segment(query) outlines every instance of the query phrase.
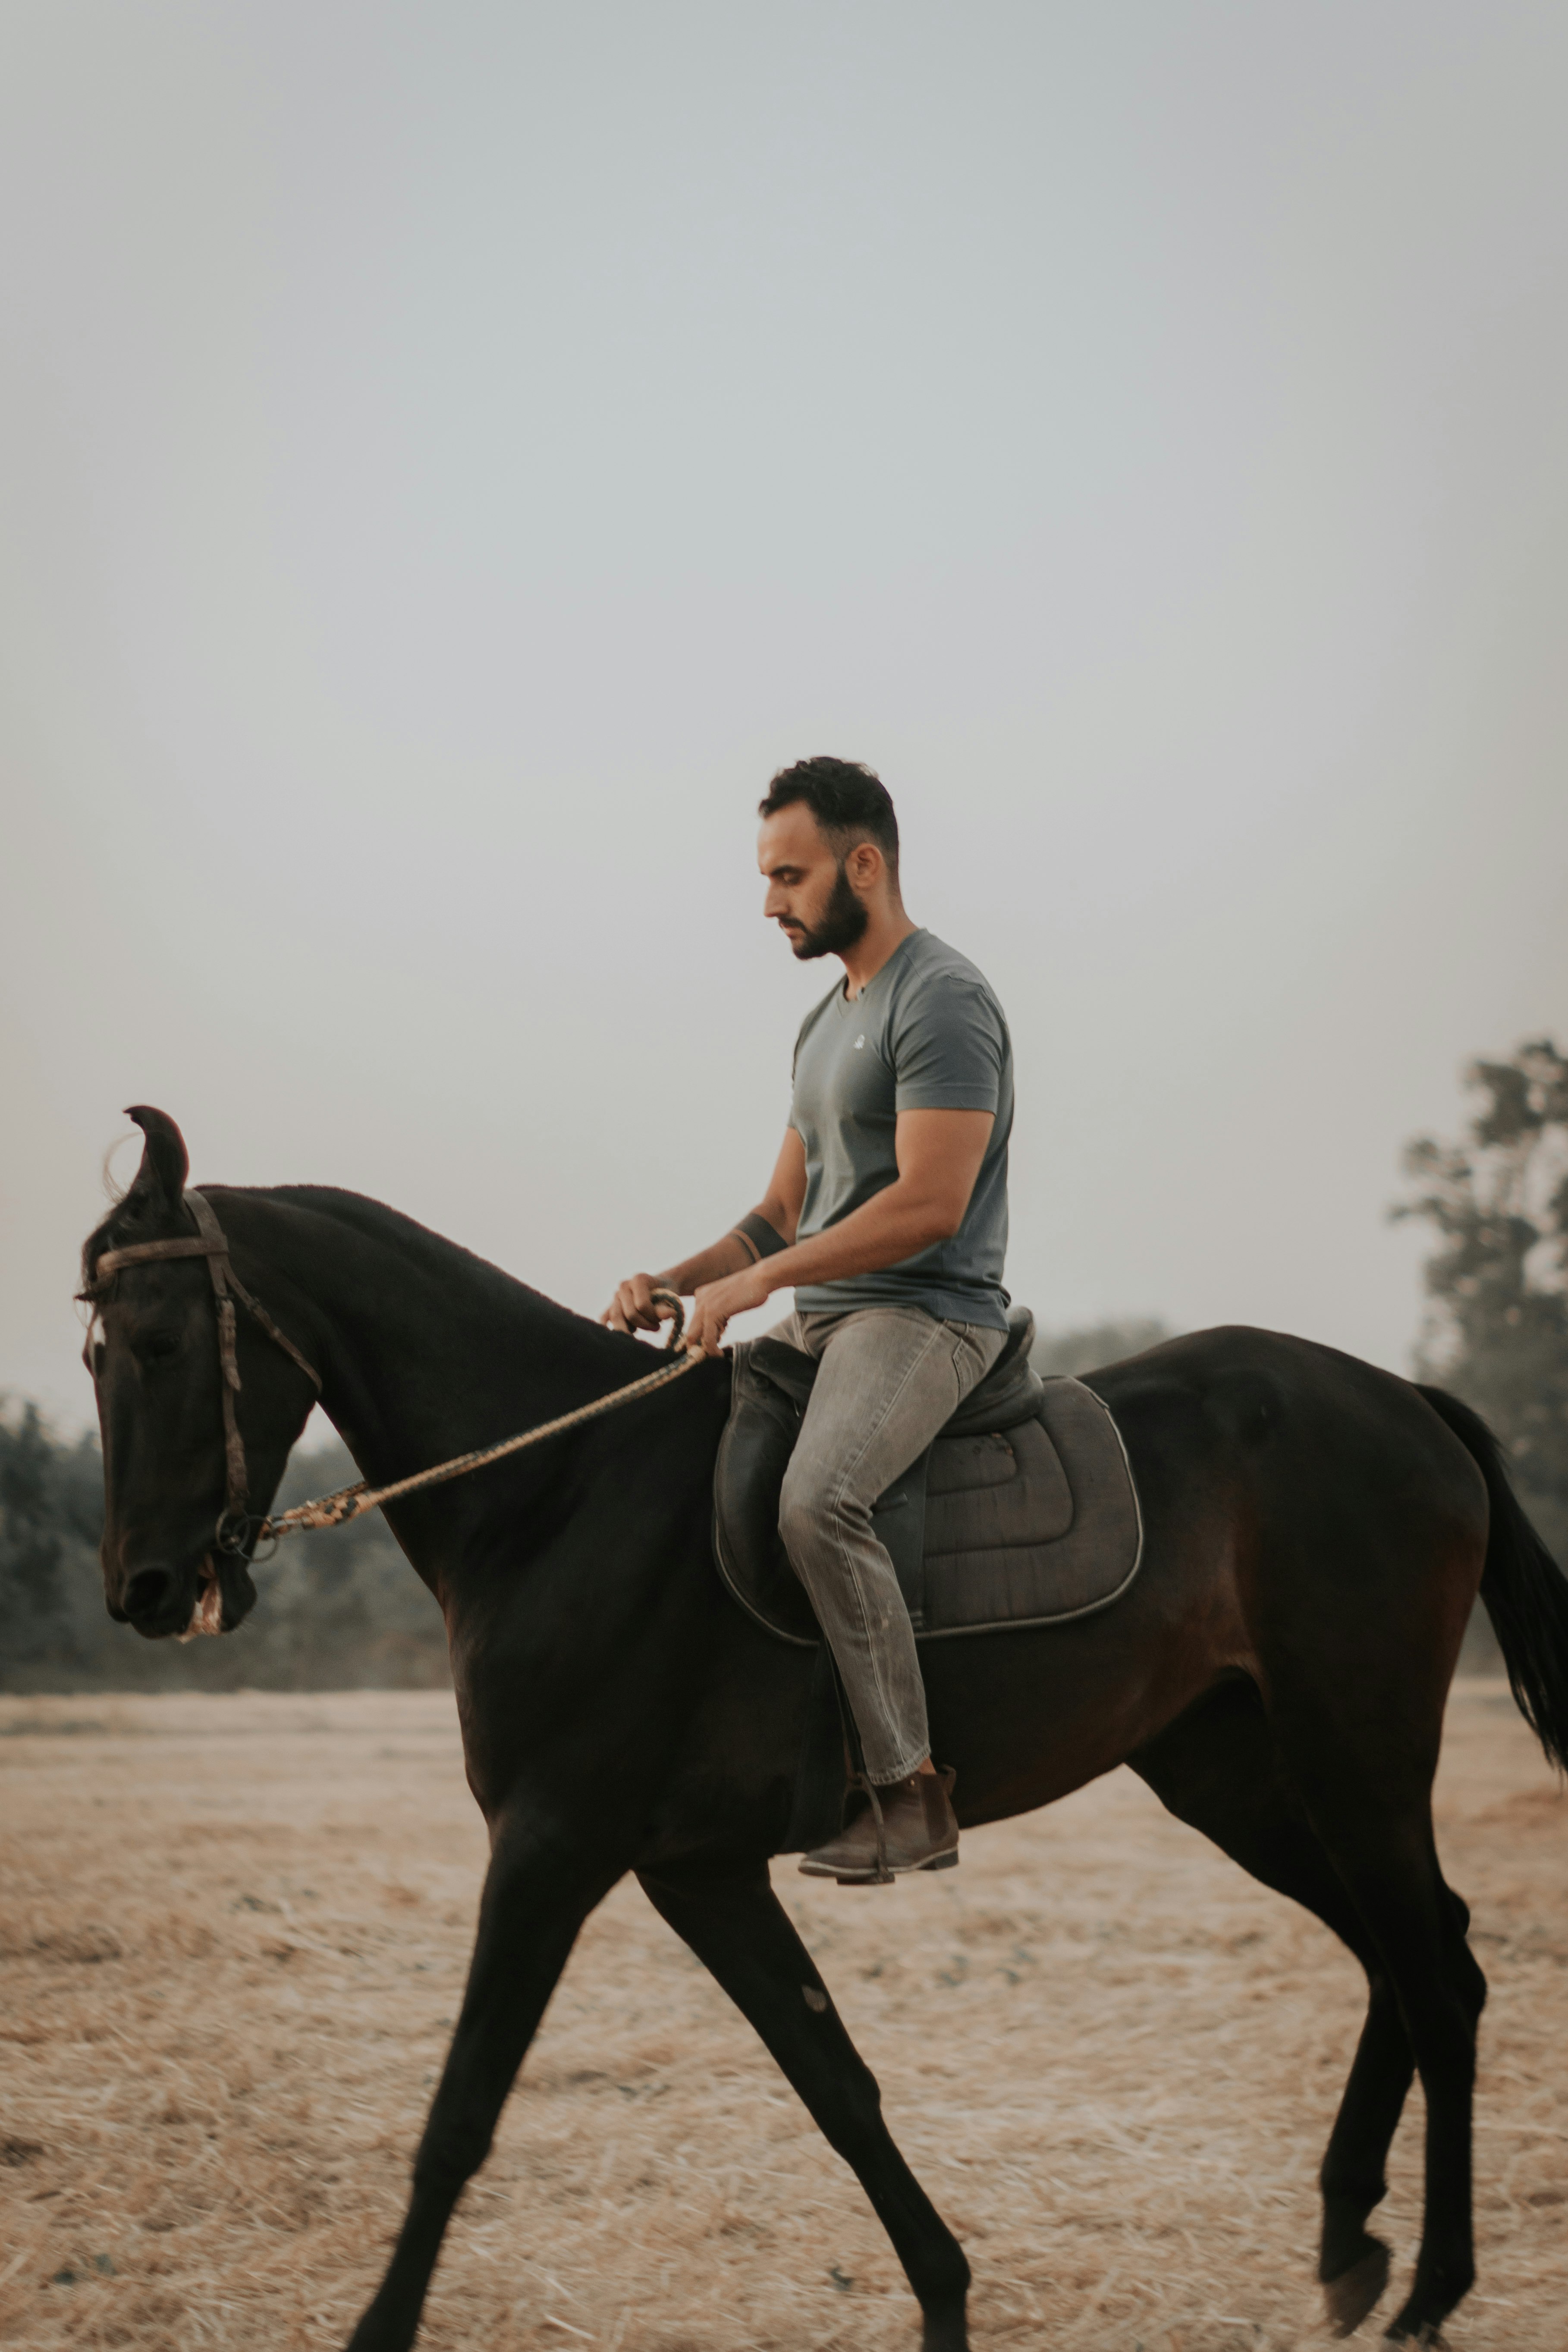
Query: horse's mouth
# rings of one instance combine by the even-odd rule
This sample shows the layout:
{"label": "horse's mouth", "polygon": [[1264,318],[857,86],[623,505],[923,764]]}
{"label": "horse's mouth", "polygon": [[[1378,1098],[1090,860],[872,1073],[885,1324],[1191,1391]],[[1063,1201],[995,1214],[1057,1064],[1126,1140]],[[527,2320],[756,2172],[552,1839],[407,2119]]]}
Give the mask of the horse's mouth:
{"label": "horse's mouth", "polygon": [[210,1552],[203,1556],[198,1570],[196,1591],[190,1617],[184,1630],[175,1634],[175,1641],[184,1643],[200,1635],[219,1635],[225,1629],[226,1607],[220,1575]]}
{"label": "horse's mouth", "polygon": [[183,1643],[201,1635],[215,1635],[235,1632],[249,1613],[258,1597],[247,1558],[240,1553],[226,1551],[205,1554],[198,1567],[196,1590],[189,1622],[176,1638]]}

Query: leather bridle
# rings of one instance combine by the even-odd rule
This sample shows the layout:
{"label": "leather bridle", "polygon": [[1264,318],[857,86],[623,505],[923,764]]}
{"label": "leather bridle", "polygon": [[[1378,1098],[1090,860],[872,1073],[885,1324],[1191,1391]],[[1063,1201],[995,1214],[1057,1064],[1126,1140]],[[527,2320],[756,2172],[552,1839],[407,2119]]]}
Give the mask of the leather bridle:
{"label": "leather bridle", "polygon": [[196,1228],[196,1236],[134,1244],[103,1253],[95,1262],[91,1280],[79,1297],[92,1308],[83,1358],[97,1384],[92,1337],[104,1291],[123,1267],[153,1262],[200,1257],[205,1259],[214,1295],[225,1439],[226,1500],[215,1528],[214,1549],[245,1559],[261,1523],[247,1507],[249,1497],[247,1462],[237,1421],[237,1400],[242,1386],[237,1362],[236,1302],[237,1298],[268,1338],[308,1376],[319,1398],[322,1385],[320,1375],[234,1272],[226,1238],[210,1204],[198,1191],[186,1191],[181,1198]]}

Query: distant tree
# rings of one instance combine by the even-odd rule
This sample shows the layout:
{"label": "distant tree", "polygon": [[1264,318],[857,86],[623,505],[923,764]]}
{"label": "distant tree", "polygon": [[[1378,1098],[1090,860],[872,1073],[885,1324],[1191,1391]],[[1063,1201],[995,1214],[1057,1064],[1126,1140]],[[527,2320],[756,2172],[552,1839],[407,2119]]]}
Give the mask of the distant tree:
{"label": "distant tree", "polygon": [[1506,1062],[1477,1061],[1467,1073],[1467,1086],[1481,1101],[1464,1142],[1448,1144],[1424,1137],[1408,1147],[1405,1166],[1421,1191],[1393,1213],[1426,1220],[1438,1238],[1425,1272],[1431,1307],[1418,1349],[1418,1374],[1455,1391],[1483,1414],[1510,1448],[1521,1499],[1560,1561],[1568,1557],[1568,1060],[1545,1038],[1525,1044]]}
{"label": "distant tree", "polygon": [[1043,1376],[1078,1375],[1140,1353],[1173,1335],[1166,1325],[1156,1317],[1111,1319],[1094,1325],[1039,1334],[1030,1353],[1034,1369]]}
{"label": "distant tree", "polygon": [[28,1402],[16,1420],[0,1419],[0,1639],[12,1661],[28,1661],[43,1654],[58,1635],[67,1614],[61,1575],[64,1540],[56,1474],[58,1452],[35,1404]]}

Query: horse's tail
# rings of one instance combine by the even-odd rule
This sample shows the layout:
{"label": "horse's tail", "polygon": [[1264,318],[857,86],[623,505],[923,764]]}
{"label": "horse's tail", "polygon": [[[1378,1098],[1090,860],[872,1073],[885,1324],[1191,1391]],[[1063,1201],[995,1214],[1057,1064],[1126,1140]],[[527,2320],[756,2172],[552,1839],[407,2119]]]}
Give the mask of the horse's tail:
{"label": "horse's tail", "polygon": [[1550,1762],[1568,1771],[1568,1582],[1517,1499],[1500,1444],[1479,1414],[1446,1391],[1424,1385],[1419,1391],[1469,1452],[1482,1472],[1489,1497],[1490,1525],[1480,1592],[1500,1645],[1510,1684],[1519,1707],[1539,1738]]}

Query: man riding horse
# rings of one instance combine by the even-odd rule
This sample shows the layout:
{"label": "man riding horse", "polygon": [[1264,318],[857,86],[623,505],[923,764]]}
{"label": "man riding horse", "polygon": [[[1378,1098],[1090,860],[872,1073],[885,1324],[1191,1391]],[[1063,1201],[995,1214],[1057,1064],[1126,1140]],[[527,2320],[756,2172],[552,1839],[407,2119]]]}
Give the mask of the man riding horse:
{"label": "man riding horse", "polygon": [[803,1872],[855,1884],[957,1862],[958,1832],[947,1776],[933,1770],[915,1637],[892,1561],[872,1526],[877,1498],[916,1461],[994,1361],[1006,1336],[1007,1162],[1013,1108],[1012,1043],[999,1001],[973,964],[910,920],[900,893],[898,826],[891,799],[877,775],[860,764],[818,756],[779,772],[760,805],[759,866],[769,885],[764,904],[801,961],[837,955],[846,976],[805,1019],[795,1045],[791,1118],[766,1194],[718,1242],[663,1271],[622,1281],[602,1320],[621,1331],[658,1328],[657,1287],[694,1297],[688,1344],[717,1355],[729,1319],[793,1285],[796,1310],[773,1334],[819,1364],[780,1500],[780,1535],[832,1650],[876,1800],[835,1839],[802,1859]]}
{"label": "man riding horse", "polygon": [[[469,1784],[488,1822],[491,1853],[468,1988],[416,2160],[407,2217],[351,2352],[409,2352],[443,2239],[585,1919],[628,1873],[748,2018],[880,2218],[922,2309],[922,2352],[966,2352],[969,2263],[896,2147],[868,2071],[769,1878],[794,1833],[822,1653],[722,1599],[710,1543],[715,1467],[733,1427],[734,1379],[717,1364],[664,1364],[380,1203],[325,1186],[191,1187],[184,1139],[166,1113],[142,1105],[142,1165],[83,1247],[105,1473],[104,1591],[111,1613],[150,1639],[240,1626],[256,1601],[251,1544],[318,1395],[446,1618]],[[1477,2027],[1488,1989],[1438,1857],[1430,1804],[1447,1692],[1478,1590],[1490,1611],[1513,1691],[1554,1764],[1568,1763],[1568,1587],[1512,1494],[1501,1449],[1467,1406],[1315,1343],[1236,1327],[1190,1335],[1088,1376],[1079,1404],[1110,1419],[1136,1492],[1142,1566],[1111,1608],[1067,1609],[924,1649],[932,1717],[974,1824],[1027,1812],[1128,1763],[1174,1814],[1327,1926],[1366,1972],[1366,2021],[1322,2167],[1319,2272],[1336,2333],[1353,2331],[1386,2291],[1391,2257],[1368,2224],[1386,2189],[1386,2157],[1414,2077],[1425,2092],[1425,2209],[1414,2276],[1389,2336],[1428,2345],[1473,2284],[1472,2145]],[[798,1284],[795,1337],[819,1360],[784,1528],[839,1657],[903,1870],[954,1851],[902,1609],[867,1522],[868,1498],[918,1452],[999,1347],[1003,1172],[1010,1109],[1005,1028],[979,975],[909,923],[896,891],[891,809],[863,772],[813,761],[770,792],[762,843],[770,908],[800,954],[838,952],[848,979],[806,1023],[781,1171],[745,1229],[668,1276],[695,1293],[702,1351],[782,1280]],[[608,1320],[646,1326],[655,1305],[646,1276],[622,1286]],[[816,1865],[847,1877],[875,1843],[864,1825]]]}

